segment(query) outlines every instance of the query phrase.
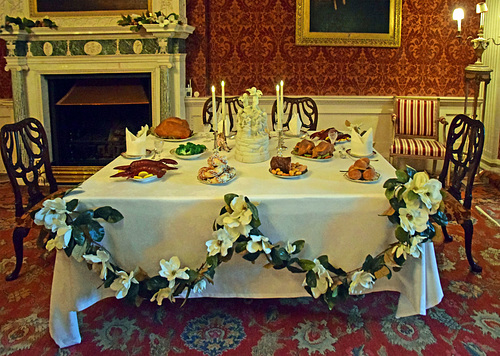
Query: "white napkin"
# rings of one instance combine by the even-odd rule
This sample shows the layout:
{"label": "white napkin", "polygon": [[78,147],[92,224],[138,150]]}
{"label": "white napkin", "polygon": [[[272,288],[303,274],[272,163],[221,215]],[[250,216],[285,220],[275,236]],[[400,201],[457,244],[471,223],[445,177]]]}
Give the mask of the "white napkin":
{"label": "white napkin", "polygon": [[149,128],[148,124],[144,126],[143,125],[135,137],[134,133],[133,135],[126,127],[126,144],[127,152],[126,150],[127,155],[134,156],[144,156],[146,153],[146,138]]}
{"label": "white napkin", "polygon": [[291,118],[289,122],[289,133],[294,136],[300,136],[301,131],[302,123],[298,114],[299,113],[294,113]]}
{"label": "white napkin", "polygon": [[355,131],[351,125],[351,154],[358,156],[367,156],[372,155],[373,151],[373,132],[371,128],[362,136]]}
{"label": "white napkin", "polygon": [[[226,115],[225,130],[225,136],[229,136],[230,134],[230,122],[229,117],[230,116]],[[223,132],[223,120],[219,120],[218,125],[218,132],[221,133]]]}

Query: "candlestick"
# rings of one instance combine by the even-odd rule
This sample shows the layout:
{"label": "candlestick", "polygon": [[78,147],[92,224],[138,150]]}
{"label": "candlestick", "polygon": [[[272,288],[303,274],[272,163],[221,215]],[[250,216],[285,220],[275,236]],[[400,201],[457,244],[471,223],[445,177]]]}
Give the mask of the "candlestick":
{"label": "candlestick", "polygon": [[280,129],[282,132],[283,128],[283,123],[284,105],[284,83],[282,79],[280,82],[280,103],[281,108],[280,113],[281,117],[280,124]]}
{"label": "candlestick", "polygon": [[221,83],[222,96],[221,101],[222,108],[221,111],[222,120],[223,126],[222,124],[224,136],[225,134],[226,136],[226,114],[225,95],[225,83],[223,80]]}
{"label": "candlestick", "polygon": [[215,91],[215,86],[211,86],[212,96],[212,122],[214,133],[214,150],[217,149],[217,134],[218,128],[217,113],[217,109]]}
{"label": "candlestick", "polygon": [[276,93],[277,101],[276,99],[277,105],[277,109],[276,107],[277,113],[277,121],[275,130],[278,131],[281,125],[280,104],[280,89],[279,85],[276,85]]}

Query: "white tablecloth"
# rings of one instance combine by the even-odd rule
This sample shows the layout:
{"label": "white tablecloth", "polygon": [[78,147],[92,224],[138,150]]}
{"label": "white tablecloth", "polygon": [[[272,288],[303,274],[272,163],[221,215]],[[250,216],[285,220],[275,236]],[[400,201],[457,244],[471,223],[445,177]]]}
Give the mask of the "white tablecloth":
{"label": "white tablecloth", "polygon": [[[306,245],[300,257],[312,259],[326,253],[333,265],[348,271],[361,266],[367,254],[375,255],[395,240],[394,227],[387,218],[377,215],[388,209],[388,202],[384,195],[383,182],[395,176],[394,169],[381,155],[377,155],[372,163],[381,176],[377,183],[364,184],[351,182],[345,179],[341,170],[346,170],[353,162],[352,158],[340,159],[336,153],[334,160],[321,162],[292,159],[307,164],[309,171],[306,176],[296,179],[279,179],[268,173],[269,161],[253,164],[244,164],[235,160],[231,151],[228,155],[229,164],[237,169],[237,178],[226,185],[205,185],[197,181],[197,170],[206,164],[207,153],[198,160],[179,160],[178,171],[169,171],[162,179],[147,184],[112,177],[114,166],[131,163],[123,157],[119,157],[84,183],[76,197],[89,209],[109,205],[124,214],[124,220],[115,224],[105,224],[106,234],[104,245],[111,253],[116,263],[129,272],[139,265],[151,276],[158,274],[160,258],[169,259],[176,254],[184,267],[199,268],[206,255],[205,242],[211,238],[212,224],[224,204],[223,197],[226,193],[246,194],[251,200],[261,203],[258,207],[262,224],[260,229],[272,242],[306,240]],[[57,253],[51,299],[50,330],[52,337],[59,346],[64,347],[81,342],[76,313],[107,297],[114,296],[113,290],[96,287],[102,283],[96,274],[88,270],[84,263],[78,263],[61,252]],[[305,275],[261,268],[266,262],[260,257],[254,265],[235,255],[231,261],[220,266],[216,272],[214,285],[209,285],[203,293],[191,297],[227,297],[272,298],[300,297],[309,295],[301,285]],[[432,243],[426,243],[422,259],[409,259],[401,272],[393,274],[392,278],[377,281],[372,291],[388,290],[401,292],[397,313],[399,317],[426,313],[426,309],[438,304],[443,297]],[[179,143],[166,143],[162,157],[172,157],[169,151]],[[288,139],[284,142],[291,150],[296,140]],[[200,138],[197,142],[211,147],[212,143]],[[273,148],[277,145],[273,139],[269,146]],[[235,142],[229,140],[230,147]]]}

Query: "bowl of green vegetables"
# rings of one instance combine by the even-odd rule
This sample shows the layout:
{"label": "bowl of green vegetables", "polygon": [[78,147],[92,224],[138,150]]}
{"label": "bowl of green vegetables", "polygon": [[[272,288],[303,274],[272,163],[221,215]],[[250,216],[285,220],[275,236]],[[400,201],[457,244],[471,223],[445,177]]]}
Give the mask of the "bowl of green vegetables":
{"label": "bowl of green vegetables", "polygon": [[178,158],[183,159],[195,159],[199,157],[205,152],[206,152],[207,148],[205,145],[201,144],[195,144],[191,142],[187,142],[186,144],[182,144],[177,147],[176,149],[172,149],[170,152]]}

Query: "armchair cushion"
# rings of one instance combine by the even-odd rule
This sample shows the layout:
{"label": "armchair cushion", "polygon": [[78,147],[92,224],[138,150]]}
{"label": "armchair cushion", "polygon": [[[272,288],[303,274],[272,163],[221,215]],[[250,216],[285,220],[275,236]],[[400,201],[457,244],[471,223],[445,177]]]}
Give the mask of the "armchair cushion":
{"label": "armchair cushion", "polygon": [[423,156],[440,158],[444,158],[446,147],[438,141],[425,139],[411,138],[402,138],[396,137],[393,144],[391,146],[390,151],[391,155],[400,155]]}

